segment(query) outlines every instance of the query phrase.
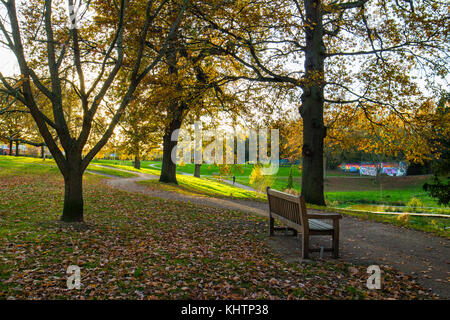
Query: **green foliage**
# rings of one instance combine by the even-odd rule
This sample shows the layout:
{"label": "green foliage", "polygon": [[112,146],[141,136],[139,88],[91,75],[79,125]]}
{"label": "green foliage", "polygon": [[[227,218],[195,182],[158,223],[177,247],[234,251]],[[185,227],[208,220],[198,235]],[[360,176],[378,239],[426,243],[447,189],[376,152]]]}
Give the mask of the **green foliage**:
{"label": "green foliage", "polygon": [[339,206],[339,201],[336,200],[332,201],[331,201],[327,198],[326,197],[325,202],[326,206],[329,207],[335,208]]}
{"label": "green foliage", "polygon": [[411,216],[407,213],[406,213],[399,215],[397,218],[398,221],[402,224],[407,225],[409,221],[410,217]]}
{"label": "green foliage", "polygon": [[249,180],[250,185],[257,190],[263,192],[265,191],[267,187],[271,187],[273,183],[273,177],[271,176],[263,175],[262,172],[262,166],[260,165],[255,165],[250,175]]}
{"label": "green foliage", "polygon": [[438,204],[441,205],[448,205],[450,201],[450,180],[448,179],[447,178],[447,183],[443,183],[438,177],[436,174],[434,178],[434,183],[424,183],[423,188],[431,197],[439,199],[438,200]]}
{"label": "green foliage", "polygon": [[408,203],[407,202],[407,207],[411,209],[412,210],[416,210],[416,209],[424,206],[421,200],[415,197],[412,197]]}

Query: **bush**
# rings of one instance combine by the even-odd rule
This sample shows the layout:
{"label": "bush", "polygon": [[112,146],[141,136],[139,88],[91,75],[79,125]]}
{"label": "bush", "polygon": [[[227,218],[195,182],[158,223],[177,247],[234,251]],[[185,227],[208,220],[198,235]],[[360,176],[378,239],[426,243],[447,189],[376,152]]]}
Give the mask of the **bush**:
{"label": "bush", "polygon": [[397,220],[403,224],[407,224],[409,221],[410,215],[406,213],[404,214],[402,214],[398,215]]}
{"label": "bush", "polygon": [[339,203],[340,202],[336,200],[332,201],[328,200],[330,199],[325,199],[325,206],[330,207],[338,207]]}
{"label": "bush", "polygon": [[416,208],[422,207],[424,206],[421,200],[417,198],[413,197],[413,199],[412,197],[408,203],[407,202],[407,207],[413,210],[418,209]]}
{"label": "bush", "polygon": [[427,183],[423,184],[423,188],[431,197],[439,199],[438,200],[438,204],[441,205],[448,205],[450,201],[450,184],[448,179],[447,178],[447,183],[443,183],[436,175],[434,178],[434,183],[431,184]]}
{"label": "bush", "polygon": [[271,176],[267,176],[262,174],[262,169],[261,165],[255,165],[253,168],[249,178],[249,181],[250,185],[258,191],[264,192],[266,188],[272,186],[273,182],[273,178]]}

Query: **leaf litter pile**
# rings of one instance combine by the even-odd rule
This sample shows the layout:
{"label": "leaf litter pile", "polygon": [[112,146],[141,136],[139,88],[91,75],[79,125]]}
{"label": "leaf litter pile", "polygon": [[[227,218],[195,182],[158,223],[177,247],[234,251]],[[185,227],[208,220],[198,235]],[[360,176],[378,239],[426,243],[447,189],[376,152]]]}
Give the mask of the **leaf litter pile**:
{"label": "leaf litter pile", "polygon": [[[63,199],[63,182],[56,173],[20,176],[3,175],[0,180],[0,299],[424,299],[437,298],[417,285],[412,278],[383,266],[382,290],[370,290],[366,288],[367,277],[366,266],[351,265],[337,261],[316,261],[306,264],[289,264],[269,249],[264,240],[267,228],[266,219],[234,211],[154,199],[144,195],[127,193],[108,188],[98,177],[87,176],[84,189],[86,225],[58,223]],[[68,290],[66,269],[71,265],[78,265],[81,271],[81,289]]]}

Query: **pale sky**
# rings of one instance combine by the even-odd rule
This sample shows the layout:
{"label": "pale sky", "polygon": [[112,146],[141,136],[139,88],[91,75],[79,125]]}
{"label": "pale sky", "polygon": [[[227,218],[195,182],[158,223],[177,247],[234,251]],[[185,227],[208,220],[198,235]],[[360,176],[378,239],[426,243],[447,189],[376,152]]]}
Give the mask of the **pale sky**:
{"label": "pale sky", "polygon": [[16,59],[9,49],[6,49],[2,47],[0,47],[0,70],[3,74],[5,76],[12,76],[15,74],[19,74],[19,67]]}

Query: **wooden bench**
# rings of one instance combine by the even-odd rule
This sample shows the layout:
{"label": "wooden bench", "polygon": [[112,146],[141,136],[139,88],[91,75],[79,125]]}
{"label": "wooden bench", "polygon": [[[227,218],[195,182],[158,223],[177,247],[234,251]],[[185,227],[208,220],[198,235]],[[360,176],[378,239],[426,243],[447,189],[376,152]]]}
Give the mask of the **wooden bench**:
{"label": "wooden bench", "polygon": [[[310,252],[316,252],[321,250],[319,248],[315,249],[309,248],[310,236],[315,235],[332,235],[332,248],[324,248],[324,251],[333,252],[333,258],[338,258],[339,254],[339,220],[343,217],[339,214],[308,214],[303,196],[295,196],[267,188],[267,192],[269,207],[269,235],[273,236],[275,228],[274,223],[275,218],[284,224],[290,229],[294,231],[295,237],[299,231],[302,235],[302,251],[304,260],[308,258]],[[332,220],[333,224],[331,225],[322,221],[324,219]]]}

